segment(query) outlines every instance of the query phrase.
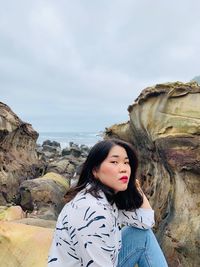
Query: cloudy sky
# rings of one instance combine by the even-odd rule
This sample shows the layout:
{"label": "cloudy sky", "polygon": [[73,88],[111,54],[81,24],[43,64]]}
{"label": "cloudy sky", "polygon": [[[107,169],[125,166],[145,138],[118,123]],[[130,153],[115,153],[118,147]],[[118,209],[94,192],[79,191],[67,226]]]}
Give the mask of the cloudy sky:
{"label": "cloudy sky", "polygon": [[0,101],[5,103],[23,120],[32,124],[37,131],[101,131],[113,124],[123,122],[128,120],[127,108],[145,87],[159,83],[179,80],[185,82],[200,74],[200,63],[199,59],[200,51],[200,18],[199,14],[200,6],[200,0],[170,0],[166,1],[158,0],[49,0],[12,0],[6,1],[0,0]]}

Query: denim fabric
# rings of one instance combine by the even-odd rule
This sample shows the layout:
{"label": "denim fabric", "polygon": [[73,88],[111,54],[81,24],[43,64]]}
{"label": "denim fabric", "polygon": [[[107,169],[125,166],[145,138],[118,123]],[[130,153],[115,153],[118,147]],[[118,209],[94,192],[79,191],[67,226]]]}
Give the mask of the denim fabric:
{"label": "denim fabric", "polygon": [[166,261],[162,251],[156,239],[156,238],[151,229],[145,230],[138,229],[130,226],[122,228],[122,247],[119,254],[118,263],[118,267],[134,267],[137,263],[139,267],[167,267],[168,265]]}

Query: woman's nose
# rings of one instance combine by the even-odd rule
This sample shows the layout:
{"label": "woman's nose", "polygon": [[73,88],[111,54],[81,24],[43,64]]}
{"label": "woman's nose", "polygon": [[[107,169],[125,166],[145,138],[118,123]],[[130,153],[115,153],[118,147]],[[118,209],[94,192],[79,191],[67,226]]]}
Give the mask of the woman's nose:
{"label": "woman's nose", "polygon": [[120,172],[124,173],[127,172],[127,165],[123,164],[120,166]]}

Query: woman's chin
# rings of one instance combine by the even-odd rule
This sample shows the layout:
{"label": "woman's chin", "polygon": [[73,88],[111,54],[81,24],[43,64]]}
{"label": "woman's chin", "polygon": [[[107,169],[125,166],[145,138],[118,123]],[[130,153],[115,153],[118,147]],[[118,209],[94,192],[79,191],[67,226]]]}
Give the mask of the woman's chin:
{"label": "woman's chin", "polygon": [[115,189],[115,193],[122,192],[126,190],[127,190],[128,186],[129,185],[124,185],[122,188],[122,186],[116,190]]}

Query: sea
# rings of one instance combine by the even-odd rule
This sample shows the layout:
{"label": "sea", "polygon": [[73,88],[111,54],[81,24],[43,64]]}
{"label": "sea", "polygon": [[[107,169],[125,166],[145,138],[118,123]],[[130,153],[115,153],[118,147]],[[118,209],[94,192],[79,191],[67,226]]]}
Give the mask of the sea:
{"label": "sea", "polygon": [[87,145],[88,147],[92,147],[93,145],[99,141],[100,141],[104,138],[102,137],[103,133],[101,132],[40,132],[39,135],[37,142],[37,144],[38,144],[42,145],[45,140],[56,141],[60,143],[62,149],[68,147],[69,147],[69,142],[72,142],[80,146],[81,145]]}

